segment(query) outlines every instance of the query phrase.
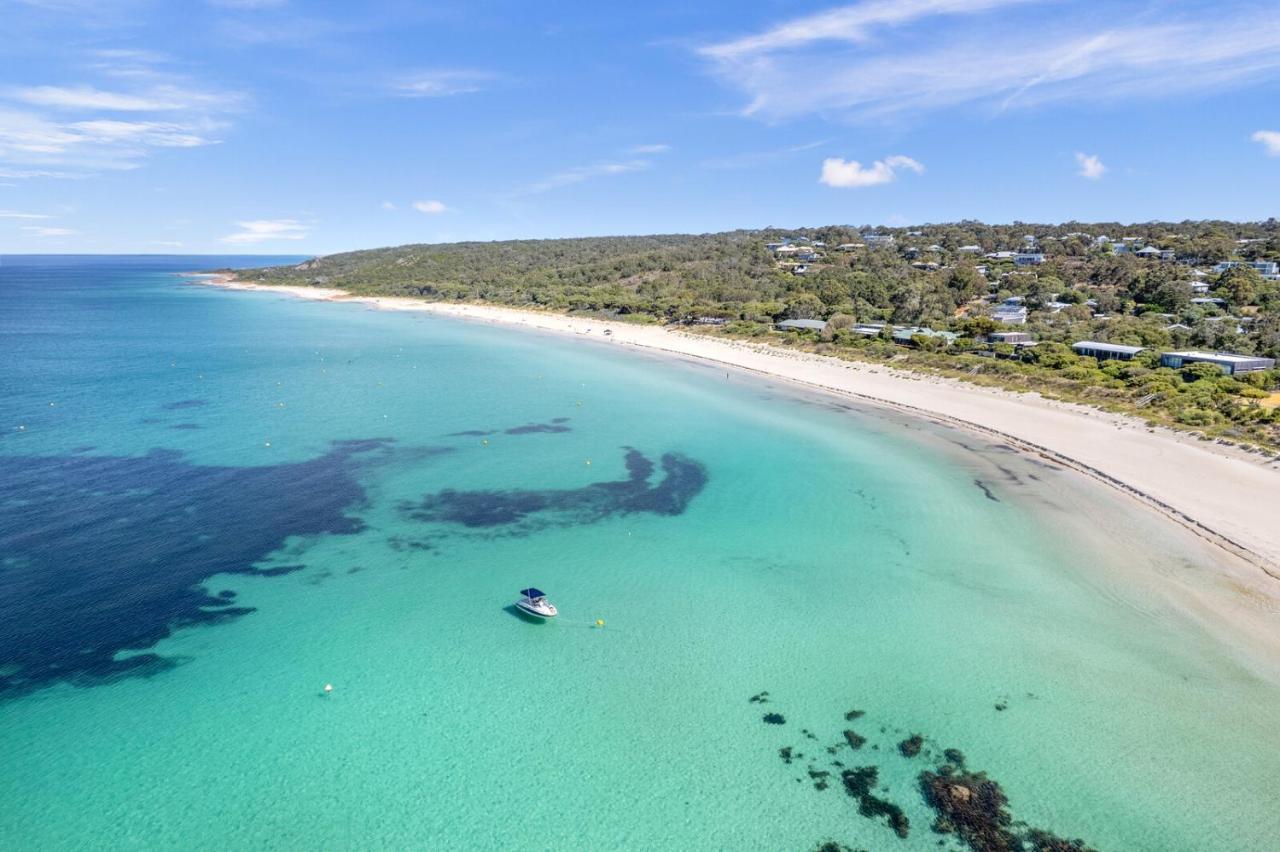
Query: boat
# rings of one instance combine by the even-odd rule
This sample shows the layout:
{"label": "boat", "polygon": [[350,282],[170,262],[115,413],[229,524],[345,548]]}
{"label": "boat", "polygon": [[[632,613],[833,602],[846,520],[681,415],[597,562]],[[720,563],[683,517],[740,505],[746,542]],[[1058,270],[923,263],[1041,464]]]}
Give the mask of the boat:
{"label": "boat", "polygon": [[538,618],[547,619],[555,617],[558,613],[556,607],[547,600],[545,593],[538,589],[532,587],[520,591],[522,598],[516,602],[515,606],[522,612]]}

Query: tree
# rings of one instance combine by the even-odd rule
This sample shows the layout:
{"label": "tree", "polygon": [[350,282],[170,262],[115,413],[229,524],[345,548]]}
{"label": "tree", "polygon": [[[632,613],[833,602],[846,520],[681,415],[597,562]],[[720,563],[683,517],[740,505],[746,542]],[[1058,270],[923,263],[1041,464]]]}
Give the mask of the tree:
{"label": "tree", "polygon": [[1217,289],[1234,306],[1246,306],[1254,304],[1257,292],[1264,282],[1259,272],[1250,266],[1239,265],[1226,269],[1219,277],[1217,281]]}

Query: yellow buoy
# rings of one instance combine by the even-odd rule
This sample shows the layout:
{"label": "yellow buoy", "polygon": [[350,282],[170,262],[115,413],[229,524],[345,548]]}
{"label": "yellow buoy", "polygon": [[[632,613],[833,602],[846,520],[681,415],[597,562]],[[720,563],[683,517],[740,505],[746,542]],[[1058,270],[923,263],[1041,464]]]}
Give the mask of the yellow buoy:
{"label": "yellow buoy", "polygon": [[596,619],[595,626],[602,629],[605,625],[605,621],[602,619]]}

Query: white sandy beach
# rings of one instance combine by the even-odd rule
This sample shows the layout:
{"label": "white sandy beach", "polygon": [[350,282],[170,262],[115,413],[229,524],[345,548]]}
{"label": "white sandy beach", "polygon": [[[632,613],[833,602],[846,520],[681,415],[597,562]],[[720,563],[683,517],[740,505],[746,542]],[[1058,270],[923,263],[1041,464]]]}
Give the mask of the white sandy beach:
{"label": "white sandy beach", "polygon": [[427,302],[409,298],[358,297],[336,289],[258,285],[220,277],[200,277],[203,282],[232,289],[276,291],[307,299],[363,303],[379,309],[427,312],[466,319],[574,335],[715,363],[961,425],[1050,459],[1118,489],[1280,580],[1280,522],[1276,519],[1280,492],[1280,465],[1262,456],[1162,428],[1152,428],[1138,420],[1077,405],[884,367],[662,328],[482,305]]}

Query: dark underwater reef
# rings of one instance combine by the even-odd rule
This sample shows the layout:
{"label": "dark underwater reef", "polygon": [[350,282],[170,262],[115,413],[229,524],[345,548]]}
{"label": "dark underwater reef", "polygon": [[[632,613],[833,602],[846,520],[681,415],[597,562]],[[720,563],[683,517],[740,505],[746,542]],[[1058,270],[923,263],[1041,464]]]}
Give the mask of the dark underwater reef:
{"label": "dark underwater reef", "polygon": [[654,483],[655,464],[639,450],[626,448],[625,462],[628,474],[626,479],[594,483],[575,489],[445,490],[423,496],[421,501],[404,503],[401,508],[406,515],[419,521],[460,525],[468,528],[497,530],[507,533],[526,533],[548,526],[563,526],[594,523],[615,516],[643,513],[671,516],[683,514],[690,502],[706,486],[708,475],[703,464],[677,453],[665,453],[660,460],[662,476]]}
{"label": "dark underwater reef", "polygon": [[[964,754],[956,748],[935,749],[924,735],[912,734],[881,753],[891,760],[928,761],[931,766],[917,774],[918,793],[934,815],[930,829],[939,836],[938,846],[945,846],[947,837],[974,852],[1096,852],[1082,840],[1062,838],[1013,818],[1004,789],[984,772],[969,769]],[[806,773],[815,791],[829,790],[833,774],[837,775],[843,790],[856,806],[859,816],[882,822],[901,839],[910,836],[911,822],[901,805],[890,799],[879,779],[880,767],[859,753],[868,738],[846,728],[841,739],[825,747],[818,744],[818,736],[805,728],[799,734],[811,742],[808,756],[796,746],[782,746],[778,752],[785,765],[807,762]],[[818,843],[818,852],[851,852],[850,848],[832,839]],[[750,703],[771,703],[769,692],[761,692],[748,698]],[[764,723],[785,724],[782,716],[775,712],[764,715]],[[854,709],[844,715],[845,723],[863,718],[864,712]],[[881,752],[879,742],[871,750]]]}
{"label": "dark underwater reef", "polygon": [[140,457],[84,456],[0,457],[0,697],[64,681],[86,685],[124,675],[152,673],[174,662],[147,651],[116,659],[123,652],[145,650],[182,626],[217,623],[252,611],[236,604],[233,592],[212,597],[201,584],[217,573],[276,575],[302,566],[256,570],[253,566],[294,535],[357,533],[364,525],[347,513],[365,499],[355,471],[362,462],[387,450],[387,440],[336,442],[326,454],[304,462],[248,467],[202,466],[189,462],[178,452],[158,449]]}

